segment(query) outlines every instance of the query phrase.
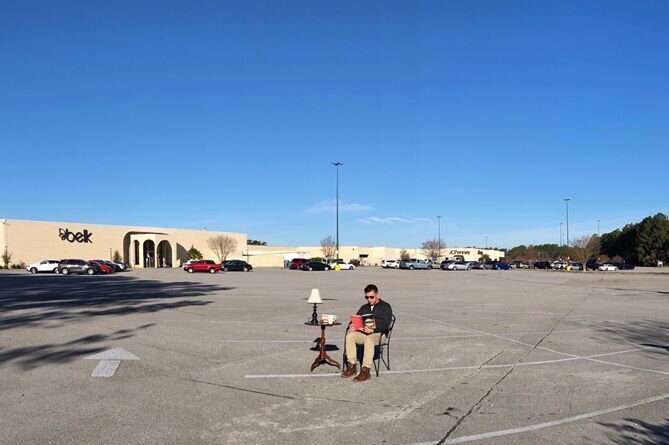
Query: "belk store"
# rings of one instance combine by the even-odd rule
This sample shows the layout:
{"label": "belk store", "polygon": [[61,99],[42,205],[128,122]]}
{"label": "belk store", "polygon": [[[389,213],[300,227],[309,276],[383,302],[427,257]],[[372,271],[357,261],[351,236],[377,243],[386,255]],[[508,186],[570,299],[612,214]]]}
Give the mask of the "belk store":
{"label": "belk store", "polygon": [[[227,259],[245,259],[255,267],[282,267],[292,258],[308,258],[324,256],[321,246],[247,246],[247,233],[219,232],[200,230],[122,226],[57,222],[45,222],[5,219],[0,221],[0,248],[4,247],[12,256],[12,264],[24,263],[29,264],[46,259],[111,259],[117,251],[127,263],[136,268],[179,267],[188,260],[187,252],[192,246],[200,251],[205,259],[220,260],[208,245],[208,240],[219,235],[230,237],[237,243],[236,248],[228,255]],[[379,266],[383,259],[399,259],[403,250],[412,258],[426,258],[424,251],[415,248],[405,249],[378,246],[374,247],[342,245],[338,254],[345,262],[356,260],[367,266]],[[449,259],[475,261],[485,255],[494,261],[504,256],[504,252],[492,249],[444,247],[440,260]]]}
{"label": "belk store", "polygon": [[12,256],[12,263],[24,262],[28,264],[45,259],[54,259],[77,258],[88,260],[95,259],[111,259],[117,250],[125,261],[135,268],[169,267],[178,267],[187,261],[187,252],[193,245],[207,258],[216,259],[214,252],[209,249],[207,240],[218,235],[223,235],[233,238],[237,243],[237,250],[232,252],[230,258],[241,256],[241,249],[246,246],[247,238],[246,233],[215,232],[211,231],[104,225],[72,223],[44,222],[6,219],[1,221],[0,243]]}

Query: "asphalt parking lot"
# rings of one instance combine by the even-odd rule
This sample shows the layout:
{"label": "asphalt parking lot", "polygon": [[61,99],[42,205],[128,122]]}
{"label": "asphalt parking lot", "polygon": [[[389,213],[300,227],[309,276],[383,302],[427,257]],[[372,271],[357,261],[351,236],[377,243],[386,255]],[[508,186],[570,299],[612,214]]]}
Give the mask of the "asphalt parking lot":
{"label": "asphalt parking lot", "polygon": [[[100,444],[113,443],[172,444],[428,444],[445,443],[510,444],[669,444],[669,274],[643,271],[602,273],[526,271],[410,271],[361,268],[355,271],[315,272],[261,269],[249,273],[187,274],[179,270],[141,270],[107,276],[30,275],[24,272],[0,272],[0,444]],[[364,302],[362,288],[374,282],[398,318],[391,345],[391,369],[363,384],[340,378],[338,369],[323,365],[310,374],[318,328],[303,325],[313,309],[305,302],[312,288],[319,288],[324,301],[318,311],[346,318]],[[116,348],[118,364],[111,378],[90,375],[101,365],[97,355]],[[327,328],[329,353],[340,362],[345,326]]]}

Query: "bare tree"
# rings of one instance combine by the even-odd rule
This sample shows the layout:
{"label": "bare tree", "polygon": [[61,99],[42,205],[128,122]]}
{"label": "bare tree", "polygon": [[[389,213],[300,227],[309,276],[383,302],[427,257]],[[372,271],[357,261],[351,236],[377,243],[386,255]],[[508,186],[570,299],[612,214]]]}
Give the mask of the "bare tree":
{"label": "bare tree", "polygon": [[238,243],[235,239],[229,236],[223,235],[218,235],[207,239],[207,243],[208,247],[212,250],[217,257],[220,262],[225,261],[230,253],[237,248]]}
{"label": "bare tree", "polygon": [[409,260],[410,258],[410,256],[407,250],[406,249],[402,249],[400,252],[400,260],[405,261]]}
{"label": "bare tree", "polygon": [[441,249],[445,247],[445,243],[441,240],[434,239],[423,242],[421,248],[423,252],[426,256],[434,261],[438,259],[441,253]]}
{"label": "bare tree", "polygon": [[573,256],[578,260],[582,262],[582,270],[586,271],[586,262],[593,257],[595,257],[599,254],[600,248],[600,241],[598,236],[594,235],[586,235],[576,239],[572,243],[571,251]]}
{"label": "bare tree", "polygon": [[333,258],[336,252],[336,245],[335,240],[330,235],[320,241],[321,250],[325,258],[329,260]]}

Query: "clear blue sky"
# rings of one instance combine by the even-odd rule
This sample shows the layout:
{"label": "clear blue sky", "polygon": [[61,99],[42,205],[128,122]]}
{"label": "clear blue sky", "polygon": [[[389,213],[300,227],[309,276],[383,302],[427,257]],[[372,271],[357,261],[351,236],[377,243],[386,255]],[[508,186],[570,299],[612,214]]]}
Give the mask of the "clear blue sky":
{"label": "clear blue sky", "polygon": [[437,236],[436,215],[441,215],[441,235],[448,245],[490,245],[509,247],[522,243],[559,242],[559,223],[565,221],[564,197],[570,197],[570,236],[595,232],[599,218],[602,232],[669,208],[667,195],[669,118],[669,1],[388,1],[339,2],[163,1],[3,2],[0,17],[0,152],[1,178],[0,215],[12,218],[239,231],[272,244],[313,245],[335,230],[335,168],[329,163],[340,160],[340,243],[412,247]]}

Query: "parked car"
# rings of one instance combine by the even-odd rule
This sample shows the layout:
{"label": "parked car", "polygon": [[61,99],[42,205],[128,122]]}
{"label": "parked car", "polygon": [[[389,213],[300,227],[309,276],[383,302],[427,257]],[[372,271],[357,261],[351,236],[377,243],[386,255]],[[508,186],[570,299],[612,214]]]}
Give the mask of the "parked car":
{"label": "parked car", "polygon": [[108,274],[112,273],[114,271],[113,268],[106,264],[102,262],[95,260],[89,260],[89,263],[96,265],[97,265],[101,272],[101,273]]}
{"label": "parked car", "polygon": [[484,269],[484,264],[480,262],[476,261],[472,262],[471,263],[471,268],[476,270],[480,270]]}
{"label": "parked car", "polygon": [[51,259],[47,259],[27,266],[26,270],[33,274],[40,272],[45,272],[58,273],[58,265],[61,260]]}
{"label": "parked car", "polygon": [[407,269],[411,270],[418,269],[423,269],[425,270],[432,269],[432,263],[426,260],[418,259],[410,259],[405,261],[401,261],[399,267],[401,269]]}
{"label": "parked car", "polygon": [[98,266],[92,263],[79,259],[64,259],[59,262],[58,267],[59,273],[64,275],[75,274],[83,274],[94,275],[95,273],[99,273],[100,270]]}
{"label": "parked car", "polygon": [[301,266],[301,270],[308,271],[327,271],[332,270],[330,266],[324,263],[317,261],[313,261],[311,262],[307,262]]}
{"label": "parked car", "polygon": [[450,263],[447,267],[448,270],[454,270],[452,271],[463,270],[471,270],[471,266],[469,262],[461,261],[455,261]]}
{"label": "parked car", "polygon": [[302,268],[300,267],[302,266],[308,262],[307,259],[303,258],[294,258],[289,264],[289,269],[293,269],[294,270]]}
{"label": "parked car", "polygon": [[453,260],[445,260],[440,263],[440,268],[443,270],[448,270],[448,266],[454,262],[456,262]]}
{"label": "parked car", "polygon": [[516,260],[511,263],[510,264],[512,268],[521,269],[529,269],[529,264],[519,260]]}
{"label": "parked car", "polygon": [[552,269],[558,270],[565,269],[567,268],[568,263],[563,261],[554,261],[551,265]]}
{"label": "parked car", "polygon": [[247,272],[253,269],[252,265],[242,260],[226,260],[221,264],[221,268],[225,271],[240,271]]}
{"label": "parked car", "polygon": [[536,269],[540,269],[544,270],[551,269],[551,263],[547,261],[535,261],[532,265],[533,268]]}
{"label": "parked car", "polygon": [[122,270],[120,271],[125,271],[129,270],[130,266],[130,265],[124,262],[118,261],[112,261],[112,263],[118,266]]}
{"label": "parked car", "polygon": [[[103,260],[95,259],[96,260],[91,260],[89,261],[94,262],[100,265],[104,265],[110,268],[112,270],[109,272],[117,272],[121,270],[120,266],[119,266],[112,262],[107,260]],[[104,267],[103,270],[104,272]]]}
{"label": "parked car", "polygon": [[601,271],[615,271],[619,270],[618,267],[608,263],[607,263],[598,267],[598,270]]}
{"label": "parked car", "polygon": [[183,264],[182,268],[185,270],[191,265],[200,260],[196,259],[190,259],[185,263]]}
{"label": "parked car", "polygon": [[384,268],[395,268],[395,269],[399,268],[399,265],[400,261],[393,259],[387,259],[389,260],[384,259],[381,263],[381,267]]}
{"label": "parked car", "polygon": [[510,270],[511,268],[509,264],[505,262],[494,262],[492,268],[494,270]]}
{"label": "parked car", "polygon": [[221,270],[221,266],[212,260],[198,260],[188,265],[185,269],[188,273],[199,272],[204,272],[215,273]]}
{"label": "parked car", "polygon": [[615,266],[618,267],[619,270],[634,270],[635,268],[635,266],[631,264],[623,263],[611,263]]}
{"label": "parked car", "polygon": [[586,262],[586,270],[591,270],[595,271],[599,269],[599,268],[602,264],[598,262],[598,261],[594,259],[591,259]]}
{"label": "parked car", "polygon": [[336,266],[339,266],[340,270],[355,270],[355,266],[353,264],[347,263],[346,263],[342,260],[335,260],[328,263],[333,270]]}
{"label": "parked car", "polygon": [[567,267],[567,270],[574,271],[579,271],[583,270],[583,264],[580,262],[570,262]]}

